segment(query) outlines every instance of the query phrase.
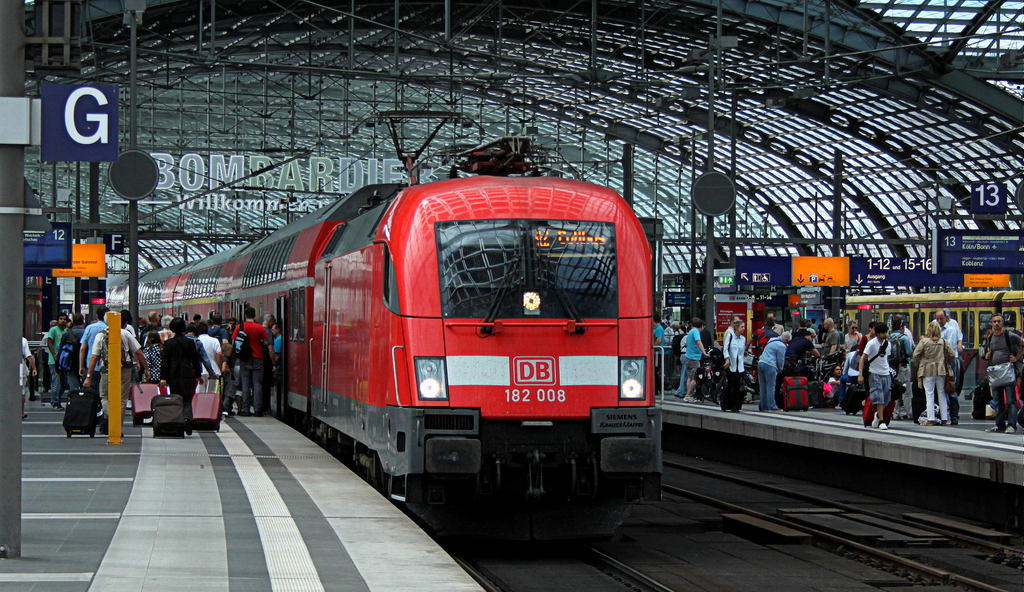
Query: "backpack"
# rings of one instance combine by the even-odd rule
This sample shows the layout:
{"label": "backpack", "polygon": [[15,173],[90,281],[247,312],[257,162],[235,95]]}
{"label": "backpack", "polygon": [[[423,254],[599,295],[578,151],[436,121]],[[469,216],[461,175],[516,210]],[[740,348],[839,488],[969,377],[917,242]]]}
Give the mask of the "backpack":
{"label": "backpack", "polygon": [[755,332],[755,337],[753,341],[754,345],[753,349],[755,354],[759,356],[763,353],[765,347],[770,339],[779,336],[774,330],[766,326],[759,329]]}
{"label": "backpack", "polygon": [[[108,330],[104,330],[99,333],[104,337],[100,341],[100,346],[98,352],[96,352],[99,357],[101,367],[103,372],[106,372],[109,367],[109,335]],[[123,339],[121,345],[121,365],[122,369],[134,366],[134,360],[129,348]]]}
{"label": "backpack", "polygon": [[909,364],[909,357],[904,346],[903,340],[907,337],[902,331],[887,339],[891,344],[891,353],[889,357],[890,366],[897,370]]}
{"label": "backpack", "polygon": [[56,364],[58,369],[65,372],[70,372],[76,370],[78,365],[79,348],[80,344],[77,336],[74,335],[73,328],[67,330],[61,339],[57,353]]}
{"label": "backpack", "polygon": [[249,360],[252,356],[252,349],[249,337],[244,328],[244,323],[239,327],[232,344],[235,352],[239,360]]}

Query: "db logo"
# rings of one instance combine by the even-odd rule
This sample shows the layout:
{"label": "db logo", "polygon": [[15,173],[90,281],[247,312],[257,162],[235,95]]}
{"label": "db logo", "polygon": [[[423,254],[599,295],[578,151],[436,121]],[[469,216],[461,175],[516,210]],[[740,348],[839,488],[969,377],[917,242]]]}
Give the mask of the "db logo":
{"label": "db logo", "polygon": [[514,373],[514,383],[521,385],[555,385],[555,359],[552,357],[518,357],[513,359]]}

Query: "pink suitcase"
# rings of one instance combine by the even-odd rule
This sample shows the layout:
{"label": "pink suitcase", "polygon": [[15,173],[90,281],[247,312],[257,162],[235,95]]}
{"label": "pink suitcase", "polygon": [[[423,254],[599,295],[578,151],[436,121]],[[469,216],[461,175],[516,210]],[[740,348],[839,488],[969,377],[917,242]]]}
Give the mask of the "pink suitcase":
{"label": "pink suitcase", "polygon": [[221,417],[221,395],[214,393],[197,393],[193,396],[192,403],[193,427],[197,430],[206,430],[219,431]]}
{"label": "pink suitcase", "polygon": [[139,385],[134,385],[130,391],[133,425],[138,426],[143,425],[144,420],[152,417],[152,401],[153,397],[159,394],[159,385],[150,383],[144,383]]}

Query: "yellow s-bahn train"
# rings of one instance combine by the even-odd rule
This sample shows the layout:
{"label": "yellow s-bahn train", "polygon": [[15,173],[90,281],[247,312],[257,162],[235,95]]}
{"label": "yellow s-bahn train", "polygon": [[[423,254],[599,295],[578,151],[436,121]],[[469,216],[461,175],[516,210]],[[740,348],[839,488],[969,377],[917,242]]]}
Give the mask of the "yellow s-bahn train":
{"label": "yellow s-bahn train", "polygon": [[1024,291],[1002,291],[852,296],[847,298],[844,316],[844,330],[852,320],[856,320],[862,332],[866,332],[867,324],[871,321],[883,321],[891,326],[892,316],[901,313],[917,341],[922,335],[937,311],[948,308],[951,317],[959,323],[963,336],[963,362],[965,367],[962,390],[973,389],[977,382],[978,373],[985,371],[985,363],[978,358],[978,350],[982,343],[982,339],[990,329],[990,319],[995,312],[1004,315],[1005,327],[1021,331],[1021,315],[1024,310]]}

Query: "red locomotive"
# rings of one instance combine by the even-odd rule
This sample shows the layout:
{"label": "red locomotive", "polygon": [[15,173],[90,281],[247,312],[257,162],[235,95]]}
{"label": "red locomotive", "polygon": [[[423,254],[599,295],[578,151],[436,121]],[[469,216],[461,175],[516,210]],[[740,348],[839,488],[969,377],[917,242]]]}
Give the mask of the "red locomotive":
{"label": "red locomotive", "polygon": [[[660,416],[654,402],[651,350],[651,252],[640,223],[628,205],[612,190],[588,183],[548,177],[469,177],[407,187],[371,186],[283,228],[259,242],[173,269],[155,271],[141,278],[140,312],[236,314],[244,305],[278,313],[286,343],[286,394],[275,401],[279,415],[346,460],[351,458],[368,481],[406,506],[438,534],[521,539],[570,538],[609,535],[626,514],[626,502],[660,497]],[[111,287],[111,301],[124,294],[124,285]]]}

